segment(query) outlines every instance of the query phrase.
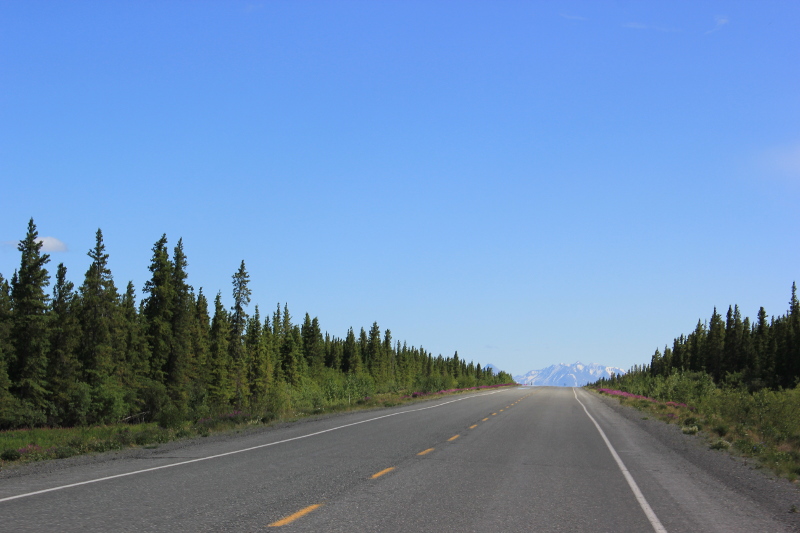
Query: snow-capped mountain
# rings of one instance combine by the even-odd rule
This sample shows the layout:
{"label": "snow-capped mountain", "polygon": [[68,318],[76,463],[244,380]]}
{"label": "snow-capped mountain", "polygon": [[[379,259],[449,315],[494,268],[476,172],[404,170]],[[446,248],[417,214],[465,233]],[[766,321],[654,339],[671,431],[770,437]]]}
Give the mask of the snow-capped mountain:
{"label": "snow-capped mountain", "polygon": [[569,365],[561,363],[539,370],[533,370],[523,375],[514,376],[515,382],[526,385],[555,386],[582,386],[596,381],[602,377],[609,378],[612,373],[618,375],[627,373],[622,368],[601,365],[593,363],[585,365],[579,362]]}
{"label": "snow-capped mountain", "polygon": [[493,364],[489,363],[482,367],[486,369],[491,369],[495,375],[501,372],[502,370]]}

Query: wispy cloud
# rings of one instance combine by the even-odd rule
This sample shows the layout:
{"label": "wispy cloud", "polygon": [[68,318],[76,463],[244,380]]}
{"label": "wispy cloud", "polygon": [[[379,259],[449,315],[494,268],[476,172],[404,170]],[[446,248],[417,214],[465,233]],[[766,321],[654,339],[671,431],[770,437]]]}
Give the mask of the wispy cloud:
{"label": "wispy cloud", "polygon": [[264,4],[262,3],[249,3],[244,6],[244,12],[247,13],[252,13],[260,11],[264,8]]}
{"label": "wispy cloud", "polygon": [[[68,251],[68,248],[64,242],[54,237],[48,237],[41,237],[36,240],[42,244],[41,252],[64,252]],[[0,243],[3,249],[12,249],[16,250],[20,241],[2,241]]]}
{"label": "wispy cloud", "polygon": [[715,20],[715,27],[705,32],[705,34],[709,34],[717,31],[729,23],[729,18],[726,16],[717,16]]}
{"label": "wispy cloud", "polygon": [[800,141],[766,149],[761,155],[760,159],[763,165],[766,169],[776,173],[781,177],[790,179],[793,181],[800,181]]}
{"label": "wispy cloud", "polygon": [[640,30],[649,30],[661,32],[668,32],[672,33],[677,32],[681,32],[682,30],[678,28],[671,28],[667,27],[653,26],[645,24],[638,22],[630,22],[623,24],[624,29],[625,28]]}
{"label": "wispy cloud", "polygon": [[589,19],[585,17],[567,14],[565,13],[560,13],[559,15],[563,18],[570,20],[588,21]]}

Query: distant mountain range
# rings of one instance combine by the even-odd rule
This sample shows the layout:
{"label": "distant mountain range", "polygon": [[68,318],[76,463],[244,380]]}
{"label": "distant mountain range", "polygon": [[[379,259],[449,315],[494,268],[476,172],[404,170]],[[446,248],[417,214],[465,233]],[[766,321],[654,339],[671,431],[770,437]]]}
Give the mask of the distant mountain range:
{"label": "distant mountain range", "polygon": [[514,376],[514,380],[518,383],[525,385],[552,386],[568,386],[572,387],[581,386],[594,382],[602,377],[609,378],[612,373],[618,375],[627,373],[622,368],[601,365],[593,363],[587,365],[577,362],[570,365],[561,363],[539,370],[533,370],[523,375]]}

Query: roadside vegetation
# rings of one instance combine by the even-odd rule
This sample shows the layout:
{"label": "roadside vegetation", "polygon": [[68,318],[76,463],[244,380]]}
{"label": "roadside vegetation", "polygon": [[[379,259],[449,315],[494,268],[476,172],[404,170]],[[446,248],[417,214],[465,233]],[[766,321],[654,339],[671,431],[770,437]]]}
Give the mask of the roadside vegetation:
{"label": "roadside vegetation", "polygon": [[367,330],[350,328],[342,338],[323,332],[318,319],[306,313],[301,323],[296,323],[285,304],[263,318],[257,304],[250,315],[249,275],[243,261],[232,277],[232,308],[226,309],[218,292],[210,307],[202,288],[196,290],[189,284],[188,261],[180,239],[170,254],[166,234],[155,242],[148,268],[151,276],[142,289],[144,296],[139,303],[132,283],[120,294],[113,279],[101,230],[96,231],[96,245],[87,253],[92,261],[79,286],[68,280],[66,266],[58,264],[51,294],[47,291],[51,278],[36,226],[31,219],[24,239],[19,242],[20,265],[9,281],[0,274],[0,461],[56,457],[155,443],[251,424],[263,423],[327,411],[395,404],[429,393],[512,383],[511,376],[460,358],[457,352],[447,358],[393,339],[390,329],[381,330],[376,322]]}
{"label": "roadside vegetation", "polygon": [[649,365],[634,366],[628,374],[600,380],[589,386],[601,393],[618,397],[622,403],[640,409],[651,417],[680,425],[684,433],[697,434],[706,438],[711,449],[726,450],[739,455],[756,459],[758,464],[796,483],[800,478],[800,390],[797,386],[800,379],[800,304],[793,284],[789,312],[768,321],[764,307],[760,309],[757,321],[751,325],[748,318],[742,319],[736,306],[729,308],[726,321],[714,310],[710,322],[699,322],[692,333],[675,339],[672,346],[655,352]]}
{"label": "roadside vegetation", "polygon": [[191,421],[175,417],[163,416],[159,421],[131,424],[125,422],[106,425],[66,428],[39,428],[0,431],[0,467],[11,464],[63,458],[90,453],[97,453],[136,447],[155,448],[160,444],[188,438],[207,437],[212,434],[235,432],[254,426],[266,426],[281,422],[289,422],[305,417],[328,413],[396,406],[461,393],[516,385],[516,383],[503,384],[428,392],[415,392],[411,394],[386,393],[360,398],[351,402],[342,402],[311,409],[299,409],[278,413],[263,414],[232,411]]}

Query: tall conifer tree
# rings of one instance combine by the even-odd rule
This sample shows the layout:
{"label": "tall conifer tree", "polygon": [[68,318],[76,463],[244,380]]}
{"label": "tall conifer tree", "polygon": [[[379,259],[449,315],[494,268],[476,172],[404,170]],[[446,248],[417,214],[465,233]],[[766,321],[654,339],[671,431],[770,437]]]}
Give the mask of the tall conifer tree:
{"label": "tall conifer tree", "polygon": [[350,327],[344,342],[342,369],[343,371],[355,374],[362,371],[362,363],[358,344],[352,327]]}
{"label": "tall conifer tree", "polygon": [[248,355],[246,359],[250,362],[249,375],[249,388],[251,396],[251,405],[261,405],[265,401],[272,378],[272,369],[264,335],[258,306],[256,305],[253,316],[248,321],[245,337],[245,346]]}
{"label": "tall conifer tree", "polygon": [[142,301],[143,311],[147,326],[147,337],[151,355],[150,367],[151,377],[159,383],[166,383],[166,375],[173,345],[172,318],[175,298],[173,264],[170,260],[167,248],[167,239],[165,233],[155,244],[153,248],[153,254],[149,268],[152,278],[145,283],[143,291],[149,295]]}
{"label": "tall conifer tree", "polygon": [[49,349],[48,297],[44,290],[49,284],[49,275],[45,267],[49,260],[49,255],[41,253],[42,244],[32,217],[29,222],[25,239],[18,244],[18,249],[21,253],[21,266],[12,280],[12,300],[13,318],[11,335],[14,346],[15,359],[10,366],[10,376],[17,396],[32,409],[31,417],[42,422],[49,394],[46,381]]}
{"label": "tall conifer tree", "polygon": [[89,383],[94,387],[98,386],[114,373],[114,367],[117,362],[114,351],[115,333],[119,298],[108,263],[109,256],[105,251],[102,232],[99,228],[96,233],[96,246],[87,253],[92,261],[85,275],[84,283],[80,286],[80,321],[82,332],[80,349],[84,372]]}
{"label": "tall conifer tree", "polygon": [[76,386],[83,379],[81,365],[78,354],[81,338],[81,332],[77,309],[79,301],[74,290],[74,284],[66,279],[67,270],[62,262],[58,267],[53,293],[51,312],[50,336],[50,350],[48,370],[48,380],[51,392],[51,410],[52,422],[59,424],[69,423],[72,418],[71,404],[77,392]]}
{"label": "tall conifer tree", "polygon": [[715,381],[719,381],[723,375],[724,361],[725,325],[715,307],[709,324],[709,328],[705,347],[707,371],[711,374]]}
{"label": "tall conifer tree", "polygon": [[129,281],[126,287],[126,291],[121,300],[120,319],[121,335],[124,343],[123,347],[124,359],[127,368],[122,380],[127,391],[135,396],[143,386],[143,380],[150,375],[149,368],[149,347],[146,336],[146,324],[136,308],[136,295],[133,282]]}
{"label": "tall conifer tree", "polygon": [[244,336],[248,320],[246,309],[250,302],[251,292],[249,285],[249,275],[246,270],[245,263],[242,259],[239,269],[233,276],[233,297],[234,303],[230,313],[230,340],[229,347],[232,365],[231,372],[231,378],[234,389],[234,396],[238,408],[243,408],[247,403],[250,397],[248,376],[250,371],[250,363],[248,359],[248,352],[245,347]]}
{"label": "tall conifer tree", "polygon": [[9,284],[0,273],[0,430],[12,425],[17,400],[11,395],[11,383],[8,373],[8,363],[13,357],[13,347],[11,343],[12,319],[12,312],[10,290]]}
{"label": "tall conifer tree", "polygon": [[190,388],[192,401],[198,406],[204,403],[207,390],[206,386],[209,381],[209,370],[210,362],[209,358],[210,342],[210,319],[208,309],[208,303],[201,287],[194,303],[194,318],[191,337],[192,341],[193,363],[190,374]]}
{"label": "tall conifer tree", "polygon": [[307,365],[312,370],[312,375],[318,373],[324,365],[325,356],[322,336],[317,317],[312,320],[307,312],[301,330],[301,334],[303,342],[303,350]]}
{"label": "tall conifer tree", "polygon": [[186,271],[188,263],[183,248],[183,242],[181,237],[173,250],[171,287],[172,286],[170,351],[165,370],[167,388],[173,401],[180,410],[184,411],[187,407],[189,398],[189,380],[194,362],[191,337],[194,317],[194,305],[191,286],[187,282],[188,275]]}
{"label": "tall conifer tree", "polygon": [[87,423],[105,423],[116,421],[129,412],[130,407],[126,405],[125,392],[120,378],[127,373],[124,352],[124,339],[120,332],[120,299],[108,263],[108,255],[105,250],[102,231],[97,229],[95,247],[87,253],[92,261],[80,289],[80,313],[81,333],[80,355],[86,381],[91,388],[91,409],[79,418]]}
{"label": "tall conifer tree", "polygon": [[210,337],[209,364],[209,397],[214,404],[220,406],[226,406],[234,396],[230,381],[229,371],[230,367],[229,338],[230,334],[230,322],[226,311],[221,301],[221,296],[219,292],[214,301],[215,311],[211,322]]}

